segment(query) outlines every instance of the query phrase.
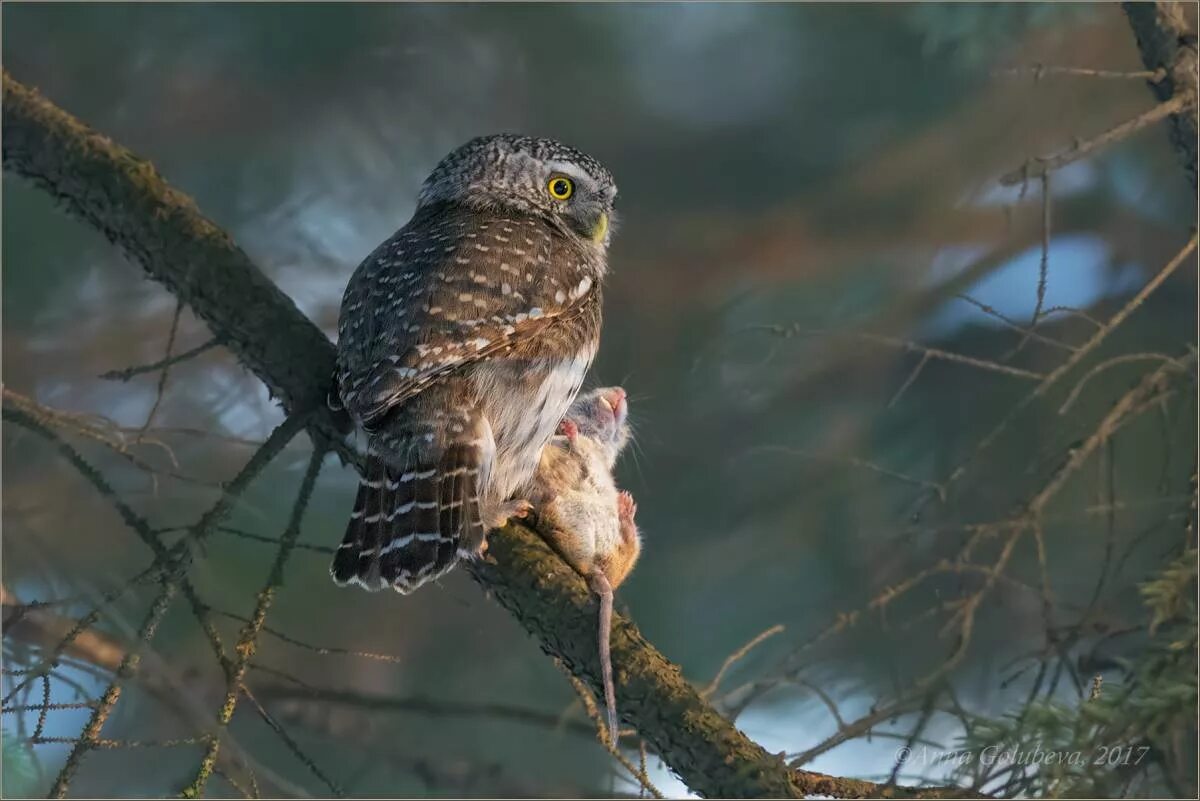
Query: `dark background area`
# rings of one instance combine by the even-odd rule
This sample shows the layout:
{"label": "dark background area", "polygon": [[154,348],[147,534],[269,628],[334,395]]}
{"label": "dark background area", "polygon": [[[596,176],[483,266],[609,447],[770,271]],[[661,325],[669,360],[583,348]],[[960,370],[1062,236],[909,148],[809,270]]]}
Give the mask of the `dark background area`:
{"label": "dark background area", "polygon": [[[738,725],[770,751],[804,752],[838,730],[815,685],[851,719],[936,667],[953,647],[927,612],[972,579],[950,575],[930,581],[890,610],[795,654],[829,624],[962,546],[961,524],[996,520],[1039,488],[1062,457],[1154,363],[1128,362],[1096,375],[1068,414],[1057,413],[1075,379],[1013,423],[950,505],[918,503],[1035,384],[1026,378],[934,359],[905,387],[922,355],[855,335],[870,332],[1047,374],[1066,352],[1019,334],[955,294],[962,291],[1025,326],[1033,315],[1044,232],[1049,245],[1046,308],[1065,305],[1106,319],[1181,248],[1195,219],[1195,203],[1161,124],[1052,176],[1049,233],[1039,186],[999,188],[999,175],[1137,115],[1155,103],[1143,80],[1006,74],[1038,63],[1120,70],[1142,69],[1128,24],[1118,5],[733,5],[312,5],[4,4],[4,68],[80,119],[151,161],[332,336],[344,283],[361,259],[408,219],[420,181],[443,154],[472,136],[506,129],[556,137],[597,156],[621,187],[603,341],[591,382],[626,386],[638,439],[617,477],[638,498],[644,555],[617,599],[651,641],[703,686],[736,648],[775,623],[786,627],[731,668],[716,696],[803,664],[803,670],[744,710]],[[327,577],[328,555],[302,551],[292,560],[268,625],[302,642],[393,655],[394,661],[316,652],[265,636],[249,681],[262,702],[353,795],[636,793],[595,741],[557,726],[399,711],[305,697],[274,668],[312,685],[370,696],[513,704],[584,721],[569,684],[513,620],[460,571],[410,597],[336,589]],[[131,452],[166,474],[153,475],[93,441],[78,444],[128,501],[161,527],[189,524],[216,494],[282,416],[257,380],[218,347],[174,368],[144,441],[134,442],[156,399],[156,375],[111,382],[99,374],[162,357],[176,300],[38,190],[5,173],[3,185],[3,385],[55,409],[106,417],[125,429]],[[1112,630],[1145,622],[1137,586],[1159,572],[1179,541],[1196,451],[1194,382],[1121,430],[1106,458],[1086,465],[1048,511],[1045,557],[1062,624],[1087,613]],[[40,440],[6,424],[3,443],[3,585],[25,600],[82,596],[73,613],[146,566],[149,557],[107,504]],[[1027,539],[976,624],[968,656],[952,675],[960,702],[985,716],[1020,708],[1046,644],[1038,557]],[[1141,351],[1180,356],[1197,332],[1194,257],[1107,340],[1094,359]],[[96,752],[85,761],[73,793],[122,796],[170,793],[195,770],[196,747]],[[225,535],[213,540],[192,578],[213,607],[247,616],[271,562],[270,547]],[[309,453],[301,437],[242,498],[230,525],[266,536],[280,535]],[[168,615],[153,648],[215,710],[223,680],[193,619],[182,605]],[[253,714],[241,710],[231,733],[260,766],[264,794],[322,791]],[[351,508],[355,478],[331,462],[323,472],[301,535],[306,544],[336,546]],[[67,747],[37,745],[41,774],[17,736],[20,715],[5,715],[5,794],[44,794]],[[135,684],[119,704],[104,736],[139,740],[186,736],[178,718]],[[854,740],[813,760],[813,770],[867,777],[891,772],[896,739]],[[1107,641],[1085,666],[1080,653],[1050,696],[1073,704],[1096,672],[1144,647],[1137,637]],[[130,591],[101,625],[118,636],[134,630],[154,587]],[[1078,346],[1095,328],[1077,313],[1051,313],[1039,333]],[[53,712],[46,734],[76,737],[87,711]],[[185,309],[175,350],[201,345],[211,334]],[[925,736],[953,744],[956,722],[937,719]],[[94,695],[107,682],[80,669],[70,674]],[[651,758],[651,774],[668,794],[682,791]],[[1087,511],[1106,499],[1127,505],[1111,516]],[[229,641],[241,624],[220,620]]]}

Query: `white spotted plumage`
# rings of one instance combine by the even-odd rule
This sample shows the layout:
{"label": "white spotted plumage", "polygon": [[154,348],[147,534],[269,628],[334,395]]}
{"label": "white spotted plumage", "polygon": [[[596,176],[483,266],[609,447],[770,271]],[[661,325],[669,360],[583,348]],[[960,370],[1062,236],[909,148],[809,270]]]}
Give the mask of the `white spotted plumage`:
{"label": "white spotted plumage", "polygon": [[[343,544],[331,570],[336,581],[377,589],[388,584],[405,593],[450,569],[458,559],[479,554],[487,527],[499,523],[515,491],[531,477],[541,450],[578,391],[596,351],[600,322],[600,282],[606,271],[607,233],[616,189],[608,172],[590,157],[552,141],[503,135],[474,140],[446,157],[424,183],[413,219],[360,264],[346,289],[339,323],[337,392],[342,405],[370,436],[367,466]],[[566,202],[548,196],[545,183],[556,170],[571,177],[576,194]]]}

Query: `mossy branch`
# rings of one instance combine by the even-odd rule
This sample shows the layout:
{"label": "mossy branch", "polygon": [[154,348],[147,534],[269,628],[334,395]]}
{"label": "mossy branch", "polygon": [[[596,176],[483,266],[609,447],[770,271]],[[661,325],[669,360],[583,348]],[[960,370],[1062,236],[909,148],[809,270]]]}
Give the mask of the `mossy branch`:
{"label": "mossy branch", "polygon": [[[334,367],[334,346],[216,225],[199,213],[190,198],[168,185],[151,165],[86,126],[4,72],[3,77],[3,167],[29,179],[55,197],[67,211],[95,227],[203,318],[216,338],[264,382],[289,413],[313,411],[308,424],[317,448],[327,445],[347,454],[341,435],[348,430],[347,421],[332,414],[323,403]],[[674,665],[642,637],[633,623],[618,615],[614,618],[612,643],[621,715],[647,740],[690,788],[702,795],[728,797],[926,797],[962,795],[959,789],[895,787],[789,768],[780,756],[767,753],[709,705]],[[595,646],[597,610],[584,582],[528,528],[511,526],[492,536],[488,559],[470,566],[471,573],[539,642],[543,649],[598,691],[599,667]]]}
{"label": "mossy branch", "polygon": [[[201,214],[190,197],[170,186],[150,164],[73,117],[3,71],[3,168],[25,177],[50,194],[65,210],[103,233],[117,247],[205,321],[214,336],[266,385],[289,413],[322,406],[334,372],[334,352],[327,338],[216,224]],[[349,420],[323,414],[312,423],[334,441],[349,430]]]}

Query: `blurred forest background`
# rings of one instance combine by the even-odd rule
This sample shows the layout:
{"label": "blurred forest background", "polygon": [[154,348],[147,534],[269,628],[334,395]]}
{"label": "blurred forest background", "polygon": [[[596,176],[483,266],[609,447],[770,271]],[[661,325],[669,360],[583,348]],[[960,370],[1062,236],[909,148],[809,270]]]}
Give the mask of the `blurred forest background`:
{"label": "blurred forest background", "polygon": [[[689,679],[705,687],[732,653],[760,633],[782,626],[731,665],[709,697],[759,743],[815,770],[864,778],[954,781],[1005,793],[1196,794],[1195,644],[1196,268],[1194,253],[1073,372],[1019,412],[961,477],[948,481],[998,423],[1182,250],[1195,223],[1196,199],[1160,122],[1050,176],[1001,187],[999,176],[1137,116],[1156,104],[1143,79],[1031,72],[1039,64],[1129,72],[1143,69],[1128,21],[1117,4],[746,5],[4,4],[3,67],[70,113],[149,160],[218,224],[332,337],[342,291],[354,266],[410,216],[419,182],[443,154],[478,133],[512,130],[557,137],[603,160],[621,187],[603,341],[591,382],[627,387],[638,441],[618,477],[637,499],[646,549],[617,603]],[[331,779],[351,795],[636,795],[640,789],[600,746],[570,685],[530,637],[461,570],[410,597],[336,589],[328,577],[329,550],[340,541],[357,479],[329,457],[246,683],[267,712]],[[282,417],[260,382],[221,347],[208,347],[168,372],[104,377],[209,343],[208,329],[159,285],[32,185],[7,173],[3,180],[3,379],[6,405],[35,403],[61,413],[55,428],[154,526],[190,525]],[[43,439],[6,421],[3,436],[3,576],[5,611],[58,598],[53,613],[79,619],[112,589],[125,589],[92,627],[100,642],[119,649],[141,621],[155,584],[132,582],[151,557],[100,495]],[[84,759],[70,792],[113,797],[177,793],[194,775],[201,747],[160,743],[196,734],[195,718],[165,702],[156,674],[186,685],[189,709],[218,710],[224,681],[193,615],[177,601],[154,639],[145,681],[130,682],[102,736],[148,746],[99,749]],[[46,645],[9,627],[5,636],[4,795],[45,795],[114,665],[77,655],[64,658],[46,686],[63,708],[39,714],[45,686],[27,675]],[[270,567],[273,549],[244,535],[279,537],[311,450],[300,436],[250,489],[190,575],[226,642],[234,642]],[[1149,747],[1142,764],[1047,770],[896,759],[897,747],[976,748],[1001,741],[1023,748]],[[230,732],[265,795],[329,794],[328,789],[244,703]],[[1031,530],[985,526],[1026,507],[1101,426],[1119,399],[1156,370],[1152,390],[1056,492]],[[651,754],[648,775],[667,796],[687,791]],[[214,778],[207,793],[238,797],[235,786]]]}

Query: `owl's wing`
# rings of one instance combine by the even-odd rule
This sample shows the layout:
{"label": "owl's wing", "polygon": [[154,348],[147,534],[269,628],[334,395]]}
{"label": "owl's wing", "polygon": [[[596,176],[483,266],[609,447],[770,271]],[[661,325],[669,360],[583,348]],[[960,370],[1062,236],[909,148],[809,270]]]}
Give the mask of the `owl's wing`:
{"label": "owl's wing", "polygon": [[339,327],[338,381],[342,399],[352,414],[367,429],[396,407],[448,373],[524,342],[585,305],[595,288],[584,253],[541,220],[453,211],[415,220],[382,245],[358,268],[345,293]]}

